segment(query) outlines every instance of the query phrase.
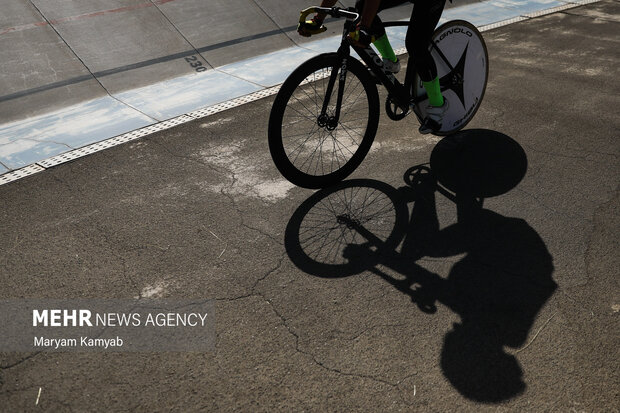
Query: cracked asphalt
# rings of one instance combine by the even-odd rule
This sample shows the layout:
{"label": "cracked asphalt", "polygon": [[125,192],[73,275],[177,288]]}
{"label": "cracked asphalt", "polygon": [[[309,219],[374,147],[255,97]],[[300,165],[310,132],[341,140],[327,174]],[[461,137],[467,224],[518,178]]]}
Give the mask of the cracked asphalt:
{"label": "cracked asphalt", "polygon": [[[445,139],[418,135],[414,118],[392,123],[383,115],[372,151],[347,184],[318,193],[288,185],[274,168],[267,149],[266,125],[273,98],[264,99],[140,139],[0,187],[2,222],[0,229],[0,297],[111,298],[151,297],[216,299],[216,350],[208,353],[0,353],[0,411],[255,411],[618,411],[619,229],[618,154],[620,87],[618,83],[620,2],[604,1],[484,32],[490,58],[490,76],[483,104],[465,134]],[[343,227],[325,203],[355,205],[365,228]],[[437,187],[427,169],[440,179]],[[402,176],[416,176],[408,185]]]}

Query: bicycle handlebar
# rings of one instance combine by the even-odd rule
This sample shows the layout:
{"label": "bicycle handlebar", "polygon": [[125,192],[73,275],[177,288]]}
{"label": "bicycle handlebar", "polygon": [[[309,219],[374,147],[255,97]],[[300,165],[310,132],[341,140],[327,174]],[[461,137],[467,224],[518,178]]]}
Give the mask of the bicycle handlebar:
{"label": "bicycle handlebar", "polygon": [[315,6],[302,10],[300,16],[299,23],[304,23],[307,16],[312,13],[322,12],[336,18],[344,17],[348,20],[357,21],[360,17],[359,13],[337,7],[328,8]]}

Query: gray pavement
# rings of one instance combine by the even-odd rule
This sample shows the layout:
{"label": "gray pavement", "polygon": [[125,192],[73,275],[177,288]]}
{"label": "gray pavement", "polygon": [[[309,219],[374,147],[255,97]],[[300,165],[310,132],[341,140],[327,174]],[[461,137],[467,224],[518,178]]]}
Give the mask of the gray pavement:
{"label": "gray pavement", "polygon": [[[260,100],[68,163],[0,187],[2,222],[0,229],[0,297],[103,298],[164,297],[216,299],[217,345],[212,353],[32,353],[2,353],[0,357],[0,411],[20,411],[618,411],[619,261],[618,143],[620,91],[617,78],[620,1],[608,0],[485,32],[490,59],[490,76],[484,103],[465,134],[443,139],[419,135],[412,116],[396,124],[383,115],[374,147],[347,187],[319,193],[290,186],[277,172],[267,151],[266,124],[273,98]],[[335,216],[322,216],[316,196],[368,205],[390,193],[399,215],[384,207],[369,215],[366,227],[381,240],[393,232],[406,238],[390,252],[375,253],[339,225]],[[430,164],[443,186],[458,192],[455,197],[424,179],[408,186],[402,178],[413,166]],[[326,226],[307,226],[307,217],[325,219]],[[298,236],[300,227],[312,233],[312,237]],[[472,195],[485,196],[482,208]]]}

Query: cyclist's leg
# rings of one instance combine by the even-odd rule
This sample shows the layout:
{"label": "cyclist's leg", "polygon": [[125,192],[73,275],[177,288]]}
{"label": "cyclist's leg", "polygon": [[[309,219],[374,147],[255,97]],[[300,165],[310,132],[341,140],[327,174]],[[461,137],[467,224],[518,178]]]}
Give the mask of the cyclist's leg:
{"label": "cyclist's leg", "polygon": [[[406,46],[410,56],[420,77],[429,98],[429,105],[436,108],[441,108],[446,106],[440,90],[439,80],[437,76],[437,68],[433,58],[429,50],[429,45],[431,41],[433,33],[443,11],[445,4],[445,0],[415,0],[406,39]],[[437,109],[437,118],[432,120],[437,124],[422,126],[420,131],[424,133],[428,133],[440,123],[443,110]],[[434,113],[432,109],[429,113]]]}
{"label": "cyclist's leg", "polygon": [[[376,15],[372,23],[370,28],[372,32],[376,37],[376,41],[372,43],[377,49],[383,58],[388,60],[394,63],[398,61],[391,45],[380,17]],[[411,0],[382,0],[377,13],[383,10],[390,8],[409,2]],[[363,9],[365,1],[363,0],[358,0],[355,6],[357,10],[361,12]]]}
{"label": "cyclist's leg", "polygon": [[437,77],[437,68],[428,48],[434,31],[441,16],[445,4],[445,0],[415,0],[406,39],[407,50],[412,58],[416,69],[423,82],[433,82]]}

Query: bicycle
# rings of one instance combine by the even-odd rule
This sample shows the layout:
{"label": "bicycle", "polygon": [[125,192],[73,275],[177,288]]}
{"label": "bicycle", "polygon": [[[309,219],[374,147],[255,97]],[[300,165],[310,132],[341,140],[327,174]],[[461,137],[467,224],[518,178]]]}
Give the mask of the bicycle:
{"label": "bicycle", "polygon": [[[377,131],[380,111],[377,84],[383,85],[388,93],[384,107],[389,118],[396,121],[404,119],[412,110],[420,123],[425,117],[426,93],[412,63],[408,64],[403,84],[391,73],[383,70],[383,62],[371,47],[362,48],[348,42],[348,34],[355,26],[361,15],[353,9],[311,7],[301,12],[300,22],[304,21],[307,15],[320,11],[336,18],[345,18],[341,44],[337,52],[320,54],[303,63],[289,75],[277,94],[269,118],[268,139],[271,156],[280,173],[288,180],[297,186],[314,189],[330,186],[344,179],[359,166],[369,151]],[[430,49],[437,65],[442,94],[450,103],[450,108],[443,121],[441,129],[434,133],[440,136],[448,135],[465,127],[478,110],[485,92],[488,75],[488,56],[486,46],[480,33],[471,23],[461,20],[452,20],[435,29]],[[407,26],[409,22],[384,22],[386,27]],[[366,66],[351,55],[351,48],[358,54]]]}

